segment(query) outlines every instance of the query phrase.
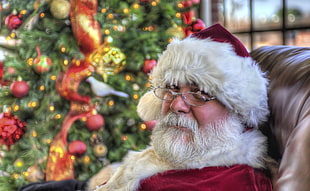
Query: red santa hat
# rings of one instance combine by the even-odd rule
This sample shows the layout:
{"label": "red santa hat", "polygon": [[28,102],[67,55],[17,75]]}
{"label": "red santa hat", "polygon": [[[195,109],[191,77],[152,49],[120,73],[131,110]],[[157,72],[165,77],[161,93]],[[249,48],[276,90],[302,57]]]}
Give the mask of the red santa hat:
{"label": "red santa hat", "polygon": [[[250,127],[257,127],[261,122],[265,121],[269,112],[267,102],[267,88],[268,82],[260,68],[250,56],[243,44],[220,24],[216,24],[190,36],[182,40],[175,40],[170,43],[159,59],[151,74],[151,83],[153,87],[164,87],[168,84],[197,84],[201,90],[210,94],[232,111],[239,115],[244,123]],[[146,121],[156,120],[161,115],[161,107],[162,101],[155,96],[151,90],[141,97],[137,109],[139,116]]]}

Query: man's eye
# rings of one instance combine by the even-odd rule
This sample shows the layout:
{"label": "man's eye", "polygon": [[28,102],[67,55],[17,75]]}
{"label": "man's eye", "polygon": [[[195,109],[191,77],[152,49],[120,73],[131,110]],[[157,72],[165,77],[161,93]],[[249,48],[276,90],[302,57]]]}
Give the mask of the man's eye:
{"label": "man's eye", "polygon": [[192,95],[194,96],[193,97],[196,99],[201,99],[205,100],[205,96],[204,96],[200,94],[196,93]]}

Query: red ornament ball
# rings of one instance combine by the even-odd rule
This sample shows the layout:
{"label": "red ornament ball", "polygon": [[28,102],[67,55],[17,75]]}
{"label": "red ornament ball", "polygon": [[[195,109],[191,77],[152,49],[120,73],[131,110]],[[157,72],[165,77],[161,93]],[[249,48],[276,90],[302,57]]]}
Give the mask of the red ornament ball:
{"label": "red ornament ball", "polygon": [[149,74],[157,64],[157,61],[154,59],[149,59],[144,61],[143,69],[142,69],[145,74]]}
{"label": "red ornament ball", "polygon": [[10,148],[10,146],[19,140],[25,132],[26,130],[26,123],[21,121],[17,116],[13,116],[11,113],[7,112],[5,113],[1,113],[0,116],[0,144],[5,145],[9,148]]}
{"label": "red ornament ball", "polygon": [[44,55],[36,57],[33,63],[33,67],[36,72],[40,74],[48,72],[51,68],[52,64],[52,60],[47,56]]}
{"label": "red ornament ball", "polygon": [[192,27],[193,31],[195,32],[199,32],[199,31],[204,29],[206,27],[204,22],[200,19],[197,19],[193,22]]}
{"label": "red ornament ball", "polygon": [[86,123],[87,128],[92,131],[94,131],[98,130],[103,127],[105,122],[103,117],[99,114],[95,114],[97,115],[93,115],[87,118]]}
{"label": "red ornament ball", "polygon": [[7,16],[5,20],[5,24],[8,28],[10,30],[17,29],[21,26],[23,22],[20,15],[11,14]]}
{"label": "red ornament ball", "polygon": [[16,81],[11,84],[10,89],[12,95],[17,98],[21,98],[26,96],[27,95],[28,95],[29,90],[29,86],[26,81]]}
{"label": "red ornament ball", "polygon": [[68,149],[69,153],[77,157],[80,157],[85,154],[86,150],[87,150],[87,146],[86,145],[83,141],[77,140],[72,142],[71,142],[68,147]]}

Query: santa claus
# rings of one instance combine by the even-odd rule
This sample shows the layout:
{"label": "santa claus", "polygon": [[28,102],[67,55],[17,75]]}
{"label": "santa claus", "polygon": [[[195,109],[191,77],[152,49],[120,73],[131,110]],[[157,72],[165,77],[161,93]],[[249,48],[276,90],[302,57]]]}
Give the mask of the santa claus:
{"label": "santa claus", "polygon": [[264,74],[253,60],[241,42],[224,28],[220,25],[216,24],[184,39],[171,42],[161,56],[157,65],[151,73],[151,83],[153,88],[140,99],[138,106],[138,112],[141,118],[146,121],[157,120],[156,124],[153,130],[150,147],[140,152],[130,152],[121,164],[108,166],[88,181],[88,190],[105,191],[162,191],[217,190],[267,191],[272,190],[271,180],[266,175],[266,164],[268,160],[266,144],[268,139],[259,131],[258,126],[267,119],[269,112],[267,104],[267,88],[268,82]]}

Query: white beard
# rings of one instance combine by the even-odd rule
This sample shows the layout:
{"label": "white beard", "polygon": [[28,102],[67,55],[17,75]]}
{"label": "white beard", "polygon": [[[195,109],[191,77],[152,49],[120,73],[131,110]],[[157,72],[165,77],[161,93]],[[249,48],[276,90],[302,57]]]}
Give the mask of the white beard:
{"label": "white beard", "polygon": [[[152,135],[152,143],[154,150],[161,158],[177,168],[202,168],[208,166],[226,166],[242,162],[245,164],[253,158],[251,151],[247,148],[247,139],[253,136],[246,134],[244,126],[236,115],[230,114],[228,118],[207,125],[203,127],[199,127],[197,121],[172,113],[170,113],[158,120]],[[263,140],[259,141],[260,147],[264,147],[265,145]],[[182,128],[183,129],[175,128],[174,126],[186,127],[186,129]],[[256,134],[259,132],[255,130]]]}

